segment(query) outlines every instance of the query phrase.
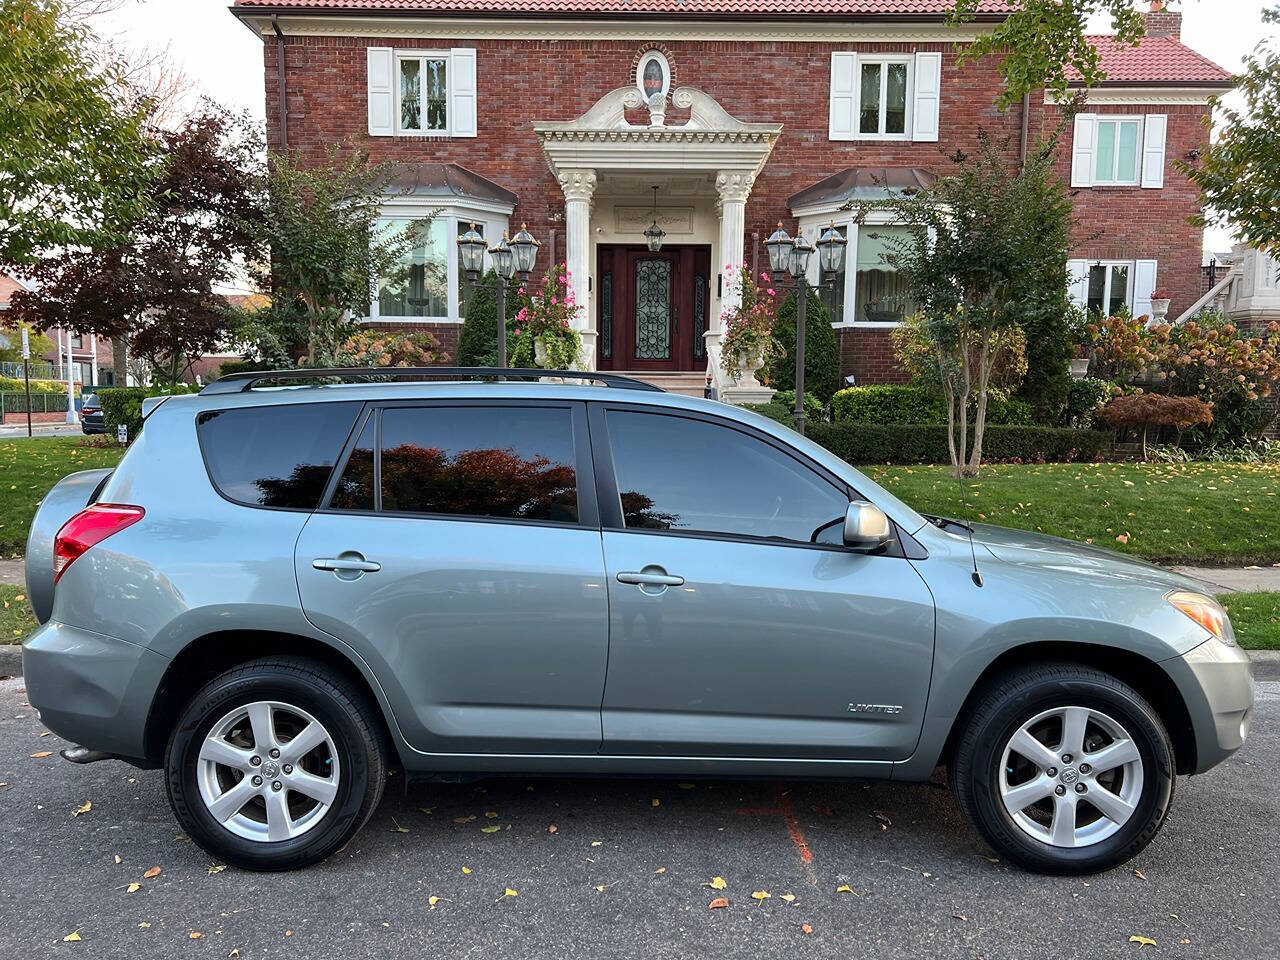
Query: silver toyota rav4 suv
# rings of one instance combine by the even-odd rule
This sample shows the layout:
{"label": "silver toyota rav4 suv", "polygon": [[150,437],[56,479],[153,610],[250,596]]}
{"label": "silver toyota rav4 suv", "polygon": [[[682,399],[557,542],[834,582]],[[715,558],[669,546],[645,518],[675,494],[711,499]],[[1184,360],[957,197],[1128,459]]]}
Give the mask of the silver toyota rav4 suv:
{"label": "silver toyota rav4 suv", "polygon": [[117,468],[68,475],[47,495],[34,521],[26,554],[28,591],[42,625],[24,645],[28,697],[50,729],[80,746],[64,754],[82,762],[111,757],[164,772],[173,809],[188,835],[217,857],[249,869],[301,868],[340,849],[375,811],[392,765],[421,780],[523,774],[929,779],[941,764],[970,822],[1000,854],[1032,870],[1077,874],[1115,866],[1140,852],[1166,820],[1177,774],[1204,773],[1244,743],[1253,706],[1250,668],[1221,606],[1192,581],[1107,551],[1044,536],[922,515],[819,446],[767,419],[717,402],[676,396],[616,375],[563,373],[550,382],[512,371],[454,370],[401,379],[345,371],[233,375],[190,395],[149,402],[145,427]]}

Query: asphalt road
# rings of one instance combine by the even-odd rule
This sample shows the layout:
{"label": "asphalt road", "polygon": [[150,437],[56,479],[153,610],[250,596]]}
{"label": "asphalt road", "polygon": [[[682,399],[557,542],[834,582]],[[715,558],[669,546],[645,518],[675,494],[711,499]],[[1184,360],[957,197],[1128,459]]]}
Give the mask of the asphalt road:
{"label": "asphalt road", "polygon": [[[1183,957],[1271,958],[1280,955],[1280,683],[1261,684],[1253,737],[1242,752],[1205,777],[1179,780],[1172,818],[1151,847],[1131,866],[1086,879],[1044,878],[995,861],[938,785],[512,779],[456,785],[392,785],[377,815],[348,848],[319,867],[289,875],[254,875],[218,865],[178,833],[157,771],[140,772],[113,761],[78,768],[58,759],[59,738],[45,735],[17,680],[0,681],[0,957],[163,957],[434,958],[771,957],[1090,958],[1143,954]],[[727,883],[722,893],[703,886],[718,875]],[[708,909],[718,895],[729,898],[728,908]],[[1130,941],[1132,935],[1156,940],[1155,948]]]}

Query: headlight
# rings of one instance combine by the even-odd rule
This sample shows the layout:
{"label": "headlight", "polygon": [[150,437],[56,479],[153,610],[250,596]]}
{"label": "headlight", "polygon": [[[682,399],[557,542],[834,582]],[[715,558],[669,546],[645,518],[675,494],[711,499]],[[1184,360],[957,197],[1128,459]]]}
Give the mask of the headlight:
{"label": "headlight", "polygon": [[1174,591],[1165,598],[1177,609],[1201,626],[1218,639],[1226,643],[1234,645],[1236,641],[1233,629],[1228,616],[1222,605],[1210,596],[1190,591]]}

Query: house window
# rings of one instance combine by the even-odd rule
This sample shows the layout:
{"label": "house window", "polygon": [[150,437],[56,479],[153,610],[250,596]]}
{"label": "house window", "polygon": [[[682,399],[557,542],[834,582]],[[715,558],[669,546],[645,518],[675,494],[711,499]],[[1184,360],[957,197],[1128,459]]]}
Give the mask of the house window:
{"label": "house window", "polygon": [[383,318],[395,317],[425,319],[447,319],[449,315],[448,302],[449,283],[448,218],[428,220],[388,219],[381,221],[387,231],[399,231],[418,224],[413,241],[403,253],[398,267],[391,276],[380,278],[378,288],[378,315]]}
{"label": "house window", "polygon": [[1113,316],[1131,304],[1130,263],[1095,263],[1089,267],[1086,305],[1090,313],[1098,312],[1108,316]]}
{"label": "house window", "polygon": [[448,58],[444,56],[402,56],[398,57],[399,85],[399,127],[403,133],[447,133],[448,126]]}
{"label": "house window", "polygon": [[854,288],[855,306],[854,320],[858,322],[887,323],[901,322],[914,308],[910,301],[906,282],[893,265],[892,260],[902,242],[908,240],[911,235],[909,227],[862,225],[857,232],[855,267],[856,271]]}
{"label": "house window", "polygon": [[1139,162],[1140,120],[1136,118],[1122,118],[1118,119],[1098,118],[1096,134],[1097,140],[1093,183],[1100,185],[1136,185],[1139,180]]}
{"label": "house window", "polygon": [[71,345],[73,349],[83,349],[84,344],[83,339],[83,335],[76,334],[71,336]]}
{"label": "house window", "polygon": [[858,131],[861,136],[905,137],[907,132],[908,64],[905,60],[893,61],[876,61],[859,58],[859,98]]}

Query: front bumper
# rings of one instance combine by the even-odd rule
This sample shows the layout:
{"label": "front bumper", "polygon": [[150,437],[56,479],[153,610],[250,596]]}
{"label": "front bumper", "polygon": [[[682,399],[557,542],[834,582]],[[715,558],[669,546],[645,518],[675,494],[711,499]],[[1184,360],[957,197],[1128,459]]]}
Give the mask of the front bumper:
{"label": "front bumper", "polygon": [[145,729],[150,706],[170,660],[143,647],[72,626],[51,621],[39,628],[23,645],[23,672],[29,702],[37,709],[44,724],[60,737],[99,751],[140,760],[145,756]]}
{"label": "front bumper", "polygon": [[1237,646],[1211,639],[1194,648],[1183,656],[1164,663],[1180,688],[1190,716],[1196,744],[1196,761],[1193,773],[1203,773],[1224,760],[1243,745],[1249,733],[1253,708],[1252,664],[1247,653]]}

